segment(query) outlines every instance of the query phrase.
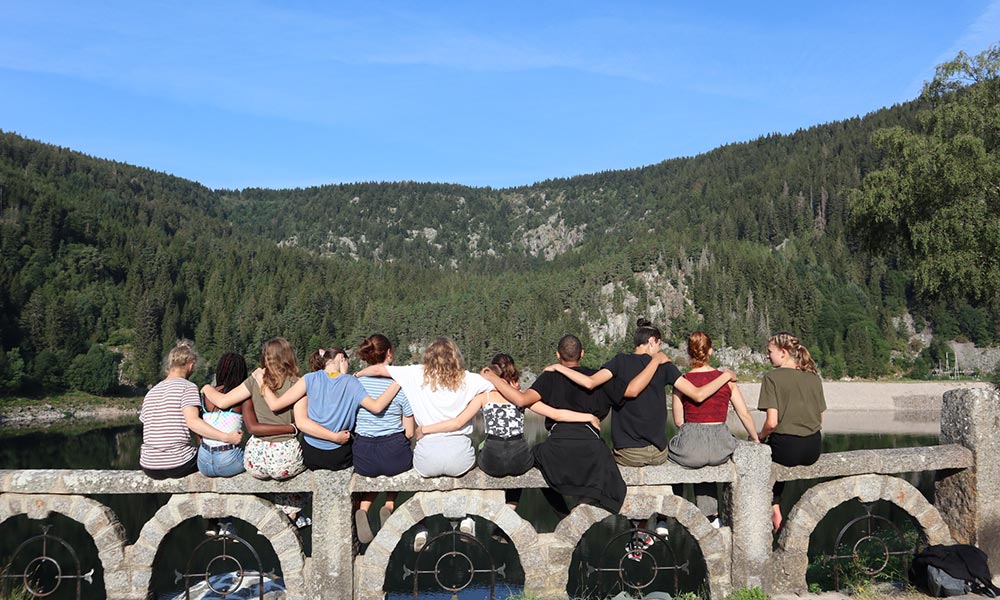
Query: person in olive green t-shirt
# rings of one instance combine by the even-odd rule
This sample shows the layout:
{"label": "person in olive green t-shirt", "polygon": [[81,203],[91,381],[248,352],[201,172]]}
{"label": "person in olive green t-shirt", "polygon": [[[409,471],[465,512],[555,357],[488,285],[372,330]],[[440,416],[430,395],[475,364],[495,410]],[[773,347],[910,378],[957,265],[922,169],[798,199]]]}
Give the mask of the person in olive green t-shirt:
{"label": "person in olive green t-shirt", "polygon": [[[768,356],[775,369],[767,374],[762,381],[758,409],[766,411],[767,417],[758,437],[772,447],[772,461],[785,466],[811,465],[817,461],[821,452],[822,440],[821,436],[822,414],[826,409],[822,383],[809,352],[794,335],[779,332],[768,341]],[[772,521],[775,531],[781,527],[780,499],[785,482],[776,482],[773,489],[772,508]]]}

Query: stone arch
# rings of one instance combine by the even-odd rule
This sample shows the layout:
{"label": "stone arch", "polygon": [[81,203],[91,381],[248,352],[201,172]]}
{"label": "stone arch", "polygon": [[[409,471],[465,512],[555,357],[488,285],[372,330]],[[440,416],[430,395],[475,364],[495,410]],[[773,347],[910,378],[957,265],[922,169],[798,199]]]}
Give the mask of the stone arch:
{"label": "stone arch", "polygon": [[125,530],[111,509],[97,501],[79,495],[33,495],[5,493],[0,495],[0,524],[12,517],[23,514],[32,519],[44,519],[51,513],[61,514],[81,524],[92,538],[98,552],[98,556],[104,571],[104,580],[107,596],[111,598],[128,589],[130,582],[124,559],[126,539]]}
{"label": "stone arch", "polygon": [[[722,598],[731,591],[729,551],[730,542],[723,529],[715,529],[694,505],[682,497],[674,495],[670,486],[651,486],[629,489],[620,513],[624,518],[644,520],[654,514],[660,514],[674,519],[687,530],[699,546],[707,571],[709,594],[712,598]],[[613,514],[599,507],[581,504],[559,523],[553,534],[557,544],[570,551],[557,553],[565,561],[553,568],[551,576],[560,578],[559,582],[564,593],[567,584],[572,553],[584,535],[591,527]]]}
{"label": "stone arch", "polygon": [[386,521],[363,555],[355,558],[355,600],[383,600],[384,594],[383,589],[390,556],[406,532],[426,517],[434,515],[442,515],[448,518],[461,518],[467,516],[477,516],[492,522],[507,534],[515,548],[525,574],[525,589],[542,589],[549,574],[541,552],[538,535],[533,526],[505,504],[504,490],[457,490],[420,492],[399,506]]}
{"label": "stone arch", "polygon": [[954,544],[949,530],[937,509],[927,501],[916,488],[901,478],[884,475],[867,474],[843,478],[819,484],[806,491],[790,512],[784,524],[773,563],[776,567],[774,582],[777,590],[783,592],[804,592],[807,588],[806,579],[807,557],[810,534],[831,509],[855,497],[862,502],[873,502],[880,499],[891,502],[912,516],[924,532],[930,544]]}
{"label": "stone arch", "polygon": [[255,496],[249,495],[226,495],[211,493],[175,494],[143,527],[135,544],[126,549],[126,558],[134,567],[133,588],[145,594],[150,582],[154,559],[159,546],[169,531],[184,521],[194,517],[215,518],[235,517],[254,526],[270,541],[280,563],[286,587],[290,598],[306,596],[305,557],[297,532],[287,517],[273,504]]}

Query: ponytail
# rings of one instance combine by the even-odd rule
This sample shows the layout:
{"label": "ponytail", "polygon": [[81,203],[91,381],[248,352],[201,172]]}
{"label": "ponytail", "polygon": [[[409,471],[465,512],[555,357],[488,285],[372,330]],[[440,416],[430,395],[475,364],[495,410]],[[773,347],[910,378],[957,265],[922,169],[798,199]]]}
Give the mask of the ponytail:
{"label": "ponytail", "polygon": [[324,370],[328,361],[335,359],[338,355],[343,353],[346,358],[346,352],[341,348],[337,346],[333,346],[326,348],[321,348],[314,351],[309,355],[308,360],[309,367],[311,372]]}
{"label": "ponytail", "polygon": [[794,359],[798,369],[818,375],[814,360],[806,347],[802,345],[798,338],[792,334],[787,332],[779,332],[771,337],[768,343],[780,349],[786,350]]}

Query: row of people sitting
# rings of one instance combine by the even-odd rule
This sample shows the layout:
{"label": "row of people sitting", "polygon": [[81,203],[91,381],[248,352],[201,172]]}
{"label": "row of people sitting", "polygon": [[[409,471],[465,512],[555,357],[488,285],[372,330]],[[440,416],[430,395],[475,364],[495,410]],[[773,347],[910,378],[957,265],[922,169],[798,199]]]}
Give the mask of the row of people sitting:
{"label": "row of people sitting", "polygon": [[[660,331],[641,319],[634,337],[635,352],[616,356],[597,371],[580,366],[584,350],[575,335],[563,336],[556,350],[557,363],[545,369],[528,390],[521,390],[513,358],[501,353],[479,374],[465,371],[460,351],[451,340],[441,337],[427,348],[419,365],[394,367],[391,343],[379,333],[364,340],[357,354],[369,365],[352,378],[346,351],[336,346],[315,351],[309,357],[311,372],[301,378],[293,350],[283,337],[267,341],[262,350],[260,367],[250,374],[240,355],[224,354],[217,367],[215,384],[198,389],[188,379],[198,359],[190,342],[181,342],[169,353],[167,378],[149,391],[142,407],[143,437],[140,465],[153,478],[181,477],[197,470],[209,476],[231,476],[245,470],[259,479],[288,479],[308,468],[337,470],[351,467],[365,476],[395,475],[413,468],[423,477],[462,475],[478,463],[469,436],[474,415],[483,412],[486,437],[478,458],[479,469],[495,477],[520,475],[537,465],[551,489],[544,492],[558,513],[569,512],[561,495],[578,496],[618,513],[625,496],[625,485],[617,465],[638,466],[661,464],[669,459],[691,469],[727,461],[736,444],[724,421],[731,403],[752,440],[785,436],[818,438],[819,423],[805,423],[808,435],[780,430],[802,424],[802,384],[765,378],[760,406],[769,409],[764,428],[758,435],[731,372],[708,367],[712,341],[703,333],[692,334],[688,348],[693,370],[683,376],[662,351]],[[545,417],[549,438],[531,449],[523,438],[525,407]],[[772,363],[804,374],[795,345],[778,349],[780,334],[768,343]],[[368,515],[375,494],[364,494],[355,516],[360,541],[372,539]],[[718,513],[713,484],[696,488],[699,506],[711,520]],[[673,385],[673,414],[680,433],[667,443],[665,385]],[[309,523],[300,513],[302,500],[293,496],[274,499],[300,526]],[[613,454],[600,436],[600,422],[612,411]],[[813,370],[819,395],[810,397],[817,420],[822,410],[822,388]],[[395,494],[389,494],[380,515],[382,522],[394,508]],[[203,439],[197,449],[189,445],[190,429]],[[787,444],[799,462],[803,461],[801,444]],[[240,445],[244,424],[251,435],[244,450]],[[506,499],[516,505],[520,491],[509,490]],[[418,441],[411,452],[410,437]]]}

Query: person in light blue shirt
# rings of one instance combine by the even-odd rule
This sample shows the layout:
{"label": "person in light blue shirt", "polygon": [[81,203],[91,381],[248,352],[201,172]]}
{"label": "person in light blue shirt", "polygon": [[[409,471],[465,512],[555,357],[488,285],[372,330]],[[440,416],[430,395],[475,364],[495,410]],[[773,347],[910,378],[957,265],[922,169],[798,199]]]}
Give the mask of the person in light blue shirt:
{"label": "person in light blue shirt", "polygon": [[278,410],[294,403],[294,417],[304,435],[302,447],[303,463],[311,470],[341,470],[353,466],[352,445],[349,430],[354,427],[358,408],[362,406],[375,413],[383,412],[399,390],[398,385],[390,386],[376,401],[371,398],[357,379],[347,373],[349,365],[347,354],[341,347],[332,347],[314,351],[309,358],[311,372],[297,382],[278,399],[269,390],[265,390],[265,399],[269,405]]}
{"label": "person in light blue shirt", "polygon": [[[359,407],[355,428],[354,449],[353,453],[355,472],[368,477],[393,476],[411,469],[413,457],[410,443],[415,427],[412,408],[404,392],[400,390],[384,412],[374,413]],[[357,356],[370,365],[391,365],[394,357],[391,343],[387,337],[381,334],[375,334],[362,341]],[[373,538],[368,512],[378,493],[370,492],[362,495],[358,509],[355,513],[355,523],[360,543],[369,543]],[[358,379],[369,395],[375,396],[386,391],[394,382],[390,378],[365,376]],[[394,509],[397,492],[388,492],[386,496],[385,504],[379,512],[380,522],[384,523]]]}

